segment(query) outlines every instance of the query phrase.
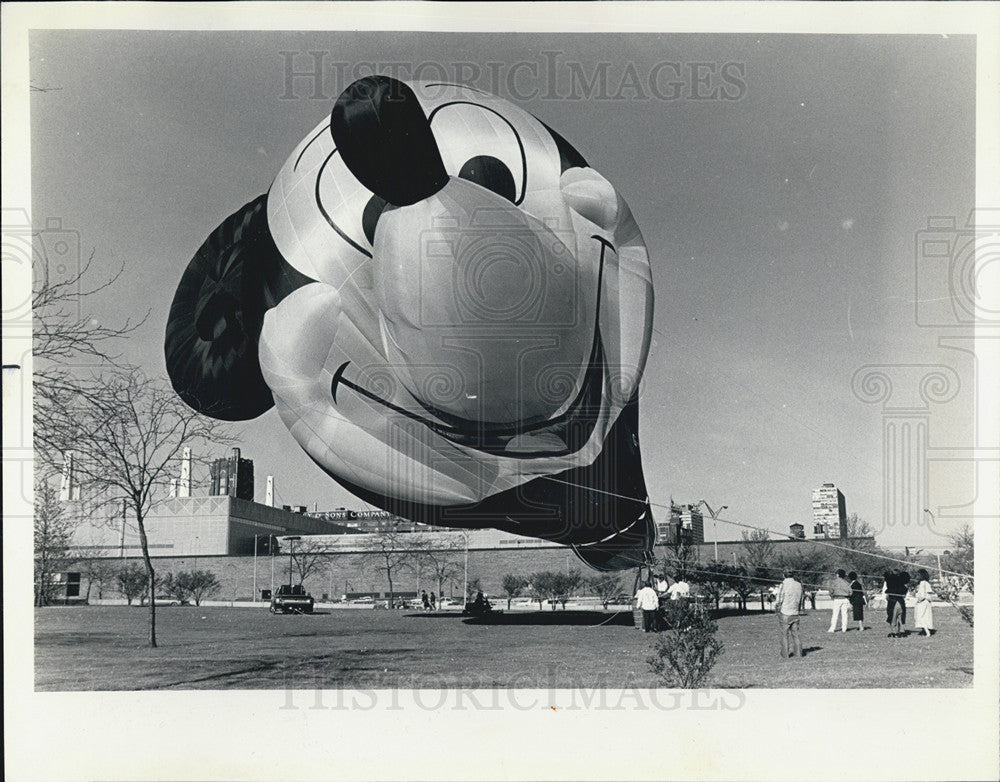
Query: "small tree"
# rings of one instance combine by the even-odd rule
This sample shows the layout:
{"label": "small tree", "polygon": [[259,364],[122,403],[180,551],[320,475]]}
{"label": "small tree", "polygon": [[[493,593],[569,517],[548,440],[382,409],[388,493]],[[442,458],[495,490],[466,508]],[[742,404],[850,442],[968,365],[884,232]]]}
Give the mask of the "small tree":
{"label": "small tree", "polygon": [[724,650],[723,644],[716,639],[717,624],[691,602],[683,601],[671,601],[667,610],[667,629],[660,634],[653,648],[653,654],[646,659],[652,672],[661,678],[668,687],[697,688],[703,685],[718,657]]}
{"label": "small tree", "polygon": [[182,572],[175,575],[169,572],[163,576],[160,583],[160,590],[169,597],[175,599],[182,604],[186,603],[190,587],[187,573]]}
{"label": "small tree", "polygon": [[478,577],[468,579],[466,586],[466,600],[468,601],[474,598],[476,594],[482,590],[481,579]]}
{"label": "small tree", "polygon": [[[164,381],[149,378],[138,369],[113,367],[90,381],[65,380],[61,385],[45,388],[43,392],[51,397],[46,403],[46,419],[35,427],[36,448],[47,454],[62,454],[72,450],[79,458],[75,463],[82,487],[98,506],[120,507],[123,501],[136,522],[148,584],[155,585],[155,575],[147,537],[146,520],[151,510],[160,499],[184,447],[197,442],[217,443],[226,439],[222,422],[205,417],[188,407]],[[149,645],[156,648],[155,595],[151,588],[149,604]]]}
{"label": "small tree", "polygon": [[524,576],[509,574],[503,575],[502,587],[507,595],[507,607],[510,611],[512,599],[520,595],[528,583]]}
{"label": "small tree", "polygon": [[743,552],[742,561],[748,572],[753,572],[760,568],[767,568],[773,560],[777,545],[775,541],[771,539],[768,531],[764,529],[754,529],[752,530],[743,530],[741,534]]}
{"label": "small tree", "polygon": [[720,598],[730,587],[734,571],[734,567],[718,562],[712,561],[702,566],[694,576],[704,594],[713,599],[716,611],[720,610]]}
{"label": "small tree", "polygon": [[605,611],[608,610],[609,603],[614,597],[620,593],[622,588],[620,577],[614,574],[607,574],[599,576],[594,576],[587,580],[588,589],[599,598]]}
{"label": "small tree", "polygon": [[741,611],[747,612],[747,599],[754,590],[756,586],[757,582],[754,576],[743,566],[739,566],[731,569],[731,575],[729,581],[729,586],[737,593],[739,600],[739,607]]}
{"label": "small tree", "polygon": [[[550,571],[540,571],[530,575],[528,580],[535,598],[538,602],[541,610],[543,607],[543,602],[547,599],[554,599],[558,594],[557,574]],[[555,604],[553,604],[553,610],[555,610]]]}
{"label": "small tree", "polygon": [[89,602],[93,588],[97,586],[97,599],[103,599],[103,592],[105,585],[114,582],[116,574],[115,563],[105,559],[95,557],[79,560],[77,565],[87,585],[86,589],[85,600]]}
{"label": "small tree", "polygon": [[121,592],[127,600],[128,605],[132,605],[133,600],[140,597],[145,593],[148,583],[148,573],[135,563],[130,563],[117,572],[117,581]]}
{"label": "small tree", "polygon": [[972,606],[958,604],[960,593],[964,590],[974,593],[974,540],[971,528],[967,524],[963,529],[951,536],[952,549],[945,552],[942,558],[942,564],[945,569],[952,571],[949,575],[942,574],[934,591],[941,597],[955,607],[962,619],[970,626],[974,626],[974,610]]}
{"label": "small tree", "polygon": [[196,606],[200,606],[203,599],[213,594],[219,590],[221,586],[215,574],[209,571],[195,570],[185,575],[188,585],[188,591],[194,600]]}
{"label": "small tree", "polygon": [[555,596],[562,605],[564,611],[565,610],[567,601],[580,587],[583,583],[583,578],[578,570],[572,570],[565,572],[559,572],[555,574]]}
{"label": "small tree", "polygon": [[52,602],[55,576],[66,571],[72,561],[68,554],[74,523],[68,515],[55,490],[47,481],[37,481],[35,489],[34,536],[35,606],[46,606]]}

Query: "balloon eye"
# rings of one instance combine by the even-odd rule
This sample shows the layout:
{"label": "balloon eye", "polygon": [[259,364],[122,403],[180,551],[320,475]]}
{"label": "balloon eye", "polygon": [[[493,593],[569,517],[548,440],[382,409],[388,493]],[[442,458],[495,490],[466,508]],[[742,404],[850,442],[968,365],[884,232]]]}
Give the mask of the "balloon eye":
{"label": "balloon eye", "polygon": [[459,177],[480,185],[513,202],[516,195],[516,188],[513,176],[510,170],[504,162],[492,156],[478,156],[470,159],[463,165],[459,173]]}
{"label": "balloon eye", "polygon": [[374,239],[375,231],[378,220],[385,209],[387,204],[386,200],[377,195],[373,195],[369,200],[363,211],[362,222],[362,226],[364,233],[370,244],[374,245]]}

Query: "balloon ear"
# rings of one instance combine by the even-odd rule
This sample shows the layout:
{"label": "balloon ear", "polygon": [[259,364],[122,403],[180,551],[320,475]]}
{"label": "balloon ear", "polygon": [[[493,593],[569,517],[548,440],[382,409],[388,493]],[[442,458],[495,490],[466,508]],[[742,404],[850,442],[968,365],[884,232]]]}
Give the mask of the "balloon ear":
{"label": "balloon ear", "polygon": [[168,373],[175,390],[188,405],[199,412],[223,420],[247,420],[263,413],[275,404],[258,364],[258,340],[265,312],[298,287],[311,281],[286,263],[274,243],[267,225],[266,194],[231,215],[206,239],[186,269],[175,294],[166,329],[165,354]]}
{"label": "balloon ear", "polygon": [[417,97],[410,87],[397,79],[379,75],[361,78],[348,86],[338,98],[331,114],[331,134],[345,164],[359,182],[387,202],[396,206],[410,205],[429,197],[443,188],[449,179],[429,122]]}

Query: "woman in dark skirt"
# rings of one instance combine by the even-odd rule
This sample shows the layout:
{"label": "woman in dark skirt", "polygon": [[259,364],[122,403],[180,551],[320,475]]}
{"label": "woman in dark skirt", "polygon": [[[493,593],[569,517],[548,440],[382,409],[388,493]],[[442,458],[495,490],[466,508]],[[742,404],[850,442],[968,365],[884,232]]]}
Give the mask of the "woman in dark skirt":
{"label": "woman in dark skirt", "polygon": [[859,631],[865,630],[864,623],[864,608],[867,603],[863,587],[858,576],[855,572],[850,572],[848,576],[851,588],[850,604],[852,608],[853,616],[853,620],[857,621],[859,625]]}

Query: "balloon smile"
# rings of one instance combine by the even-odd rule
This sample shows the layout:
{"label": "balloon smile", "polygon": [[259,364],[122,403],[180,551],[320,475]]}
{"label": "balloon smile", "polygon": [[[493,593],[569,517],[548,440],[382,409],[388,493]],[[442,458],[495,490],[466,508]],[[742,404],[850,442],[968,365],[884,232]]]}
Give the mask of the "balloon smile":
{"label": "balloon smile", "polygon": [[343,386],[399,415],[422,424],[437,434],[459,445],[492,454],[515,458],[534,458],[542,456],[563,456],[576,452],[586,444],[596,424],[597,417],[601,411],[604,381],[607,374],[605,354],[602,344],[599,324],[604,265],[607,249],[616,252],[616,248],[605,238],[596,234],[591,237],[600,243],[601,249],[598,271],[593,341],[582,384],[576,396],[563,412],[547,420],[524,423],[495,424],[445,414],[420,400],[415,400],[440,420],[424,416],[393,403],[344,376],[350,361],[341,364],[332,378],[330,392],[336,405],[339,386]]}

